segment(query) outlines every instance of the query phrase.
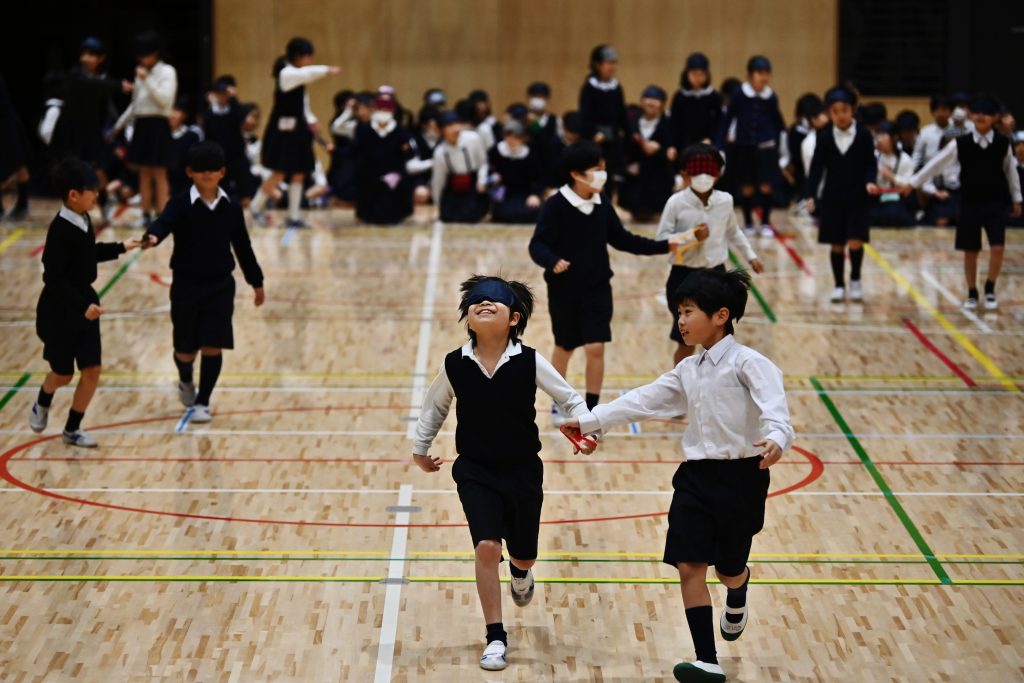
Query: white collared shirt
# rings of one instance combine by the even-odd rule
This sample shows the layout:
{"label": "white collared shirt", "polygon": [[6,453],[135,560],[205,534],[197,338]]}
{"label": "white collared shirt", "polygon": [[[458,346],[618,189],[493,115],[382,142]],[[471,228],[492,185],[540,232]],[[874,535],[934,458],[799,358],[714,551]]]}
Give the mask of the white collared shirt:
{"label": "white collared shirt", "polygon": [[781,371],[774,363],[756,351],[735,341],[733,335],[728,335],[703,353],[688,358],[650,384],[635,389],[608,404],[596,406],[590,418],[581,418],[581,428],[584,433],[606,432],[614,425],[654,418],[670,418],[687,411],[690,419],[681,442],[686,461],[710,459],[738,459],[757,455],[762,450],[753,444],[768,438],[785,451],[791,446],[794,438]]}
{"label": "white collared shirt", "polygon": [[177,92],[177,74],[174,67],[159,60],[152,68],[144,79],[136,76],[132,96],[132,100],[115,125],[115,130],[119,131],[123,129],[136,118],[158,116],[169,117],[172,111]]}
{"label": "white collared shirt", "polygon": [[589,76],[588,81],[589,85],[599,90],[606,91],[613,91],[619,87],[619,82],[614,78],[608,81],[603,81],[594,76]]}
{"label": "white collared shirt", "polygon": [[639,131],[645,140],[650,140],[654,134],[661,119],[661,117],[659,116],[653,119],[648,119],[644,117],[641,117],[638,122],[638,127]]}
{"label": "white collared shirt", "polygon": [[496,146],[498,153],[503,157],[510,159],[524,159],[529,157],[530,152],[530,148],[527,144],[522,144],[514,150],[510,147],[506,141],[502,140]]}
{"label": "white collared shirt", "polygon": [[84,232],[88,232],[88,220],[84,214],[80,214],[72,210],[65,205],[62,205],[58,215],[74,225]]}
{"label": "white collared shirt", "polygon": [[371,126],[374,131],[379,137],[384,138],[394,131],[398,126],[397,122],[393,117],[384,128],[383,128],[371,123]]}
{"label": "white collared shirt", "polygon": [[[443,364],[427,391],[416,427],[414,441],[414,453],[422,455],[427,454],[449,411],[455,393]],[[568,415],[582,419],[588,418],[593,419],[582,398],[553,367],[548,360],[536,352],[536,386],[550,396]],[[493,378],[502,367],[513,357],[522,353],[522,345],[509,340],[507,347],[496,365],[493,373],[489,373],[477,356],[472,341],[467,342],[461,349],[462,357],[472,359],[488,379]],[[500,424],[496,423],[496,433],[500,433]],[[495,416],[499,422],[501,416]]]}
{"label": "white collared shirt", "polygon": [[217,195],[212,202],[207,202],[201,195],[194,183],[189,190],[191,204],[195,204],[197,200],[201,200],[210,210],[214,210],[218,204],[223,199],[228,201],[228,196],[224,189],[218,186],[218,190]]}
{"label": "white collared shirt", "polygon": [[[278,74],[278,83],[282,92],[287,92],[320,79],[329,74],[330,66],[324,65],[310,65],[298,67],[287,63]],[[308,124],[315,125],[317,120],[310,107],[308,90],[304,95],[304,114]]]}
{"label": "white collared shirt", "polygon": [[[749,262],[758,257],[737,222],[731,194],[712,189],[706,207],[690,187],[674,194],[668,200],[663,211],[655,239],[664,240],[689,231],[703,224],[708,226],[710,236],[686,255],[684,266],[695,268],[713,267],[727,263],[730,245]],[[675,255],[670,253],[669,260],[674,263]]]}
{"label": "white collared shirt", "polygon": [[[478,185],[485,185],[489,174],[488,154],[481,137],[476,131],[462,130],[454,146],[442,138],[434,149],[432,179],[432,195],[436,206],[440,206],[442,194],[447,183],[449,173],[460,174],[477,173],[476,181]],[[467,167],[467,155],[469,163]]]}
{"label": "white collared shirt", "polygon": [[[920,189],[927,181],[943,172],[949,166],[958,162],[958,145],[955,139],[949,141],[931,160],[910,179],[910,185]],[[1013,155],[1013,144],[1007,147],[1007,152],[1002,164],[1003,172],[1008,184],[1012,201],[1016,203],[1022,203],[1022,196],[1020,178],[1016,170],[1016,161]],[[970,131],[974,141],[984,150],[994,139],[995,132],[991,130],[984,137],[976,131]]]}
{"label": "white collared shirt", "polygon": [[834,141],[840,153],[844,155],[852,145],[855,139],[857,130],[856,125],[856,121],[853,121],[849,127],[845,130],[840,129],[833,125],[832,130]]}
{"label": "white collared shirt", "polygon": [[560,194],[567,199],[572,206],[576,208],[585,215],[591,215],[597,206],[601,204],[601,198],[600,193],[594,193],[590,199],[585,199],[574,192],[567,183],[559,189]]}
{"label": "white collared shirt", "polygon": [[771,87],[766,85],[760,92],[756,91],[749,82],[744,82],[741,87],[744,94],[748,97],[758,97],[762,99],[769,99],[773,93]]}

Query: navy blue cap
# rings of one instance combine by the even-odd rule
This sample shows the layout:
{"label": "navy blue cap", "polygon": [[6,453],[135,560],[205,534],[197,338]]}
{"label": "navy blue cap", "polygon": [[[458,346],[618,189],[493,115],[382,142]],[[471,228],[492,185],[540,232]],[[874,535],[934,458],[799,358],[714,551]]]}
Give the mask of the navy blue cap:
{"label": "navy blue cap", "polygon": [[535,96],[550,97],[551,90],[549,85],[544,82],[537,81],[530,84],[527,89],[527,96]]}
{"label": "navy blue cap", "polygon": [[876,126],[876,134],[879,133],[891,134],[894,132],[895,128],[892,122],[888,120],[883,120],[878,122]]}
{"label": "navy blue cap", "polygon": [[459,123],[459,116],[453,111],[445,111],[438,118],[438,125],[443,128],[454,124]]}
{"label": "navy blue cap", "polygon": [[135,54],[138,56],[144,56],[152,54],[159,51],[159,44],[160,40],[158,34],[154,31],[146,31],[135,36]]}
{"label": "navy blue cap", "polygon": [[688,56],[685,65],[685,70],[696,69],[708,70],[710,65],[709,60],[703,53],[695,52]]}
{"label": "navy blue cap", "polygon": [[757,54],[749,59],[747,65],[747,71],[748,73],[756,71],[772,71],[771,63],[768,58]]}
{"label": "navy blue cap", "polygon": [[825,107],[828,107],[835,103],[843,102],[848,104],[853,105],[855,101],[855,96],[847,89],[841,86],[834,86],[827,91],[824,98]]}
{"label": "navy blue cap", "polygon": [[98,38],[94,36],[89,36],[84,39],[80,45],[80,52],[89,52],[95,54],[106,54],[105,44]]}
{"label": "navy blue cap", "polygon": [[511,308],[515,302],[515,296],[513,290],[506,282],[495,279],[488,279],[479,283],[469,292],[464,301],[465,306],[469,306],[486,301],[503,304]]}
{"label": "navy blue cap", "polygon": [[526,105],[521,103],[513,103],[507,107],[506,112],[514,119],[524,119],[529,115],[529,111]]}
{"label": "navy blue cap", "polygon": [[666,92],[661,88],[655,85],[650,85],[642,91],[641,98],[650,98],[659,100],[663,103],[666,99]]}
{"label": "navy blue cap", "polygon": [[216,92],[225,92],[231,87],[237,87],[237,80],[232,75],[225,75],[217,78],[212,85],[212,90]]}
{"label": "navy blue cap", "polygon": [[920,122],[920,118],[915,112],[908,110],[898,113],[895,122],[895,126],[897,130],[909,130],[918,129]]}
{"label": "navy blue cap", "polygon": [[993,96],[986,94],[977,94],[970,100],[969,107],[972,113],[993,116],[999,114],[999,104]]}

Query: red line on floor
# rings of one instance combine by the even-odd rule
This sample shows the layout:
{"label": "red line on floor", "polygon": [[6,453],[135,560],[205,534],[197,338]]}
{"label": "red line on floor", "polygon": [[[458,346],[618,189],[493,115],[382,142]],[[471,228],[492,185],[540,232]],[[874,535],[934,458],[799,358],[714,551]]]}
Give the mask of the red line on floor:
{"label": "red line on floor", "polygon": [[918,328],[907,318],[902,318],[902,322],[919,341],[938,358],[969,387],[975,388],[979,385],[957,364],[947,356]]}
{"label": "red line on floor", "polygon": [[780,233],[774,226],[770,226],[773,232],[775,238],[783,247],[787,252],[791,258],[802,271],[807,275],[813,277],[813,275],[800,255],[789,243],[788,238]]}

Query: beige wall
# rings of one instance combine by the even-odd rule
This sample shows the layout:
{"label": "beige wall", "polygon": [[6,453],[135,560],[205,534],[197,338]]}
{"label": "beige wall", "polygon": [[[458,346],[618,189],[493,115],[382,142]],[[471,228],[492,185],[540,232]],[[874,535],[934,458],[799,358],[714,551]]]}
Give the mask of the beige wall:
{"label": "beige wall", "polygon": [[710,57],[715,85],[729,75],[742,77],[748,56],[762,52],[774,62],[774,83],[787,121],[791,120],[795,99],[807,90],[821,93],[834,82],[837,69],[837,0],[519,0],[515,2],[492,0],[214,0],[214,68],[217,73],[233,73],[238,79],[242,98],[269,106],[272,92],[271,66],[291,36],[301,35],[314,41],[319,63],[341,64],[346,72],[309,87],[313,110],[322,121],[330,118],[332,93],[345,87],[374,89],[383,82],[394,85],[403,104],[418,109],[423,91],[430,86],[442,86],[453,100],[477,86],[489,90],[495,110],[525,98],[525,85],[539,78],[551,83],[556,111],[574,108],[592,47],[604,41],[615,45],[620,53],[619,77],[629,101],[635,101],[644,87],[653,83],[673,92],[686,54],[699,49]]}

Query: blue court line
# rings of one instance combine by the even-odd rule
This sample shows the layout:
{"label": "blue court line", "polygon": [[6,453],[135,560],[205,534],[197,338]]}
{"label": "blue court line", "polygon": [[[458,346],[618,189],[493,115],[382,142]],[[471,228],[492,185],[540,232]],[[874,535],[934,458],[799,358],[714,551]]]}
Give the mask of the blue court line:
{"label": "blue court line", "polygon": [[281,244],[284,246],[288,246],[292,241],[297,230],[296,228],[288,228],[285,232],[281,239]]}
{"label": "blue court line", "polygon": [[185,412],[178,422],[175,428],[175,432],[180,434],[184,433],[194,413],[194,407],[189,407]]}

